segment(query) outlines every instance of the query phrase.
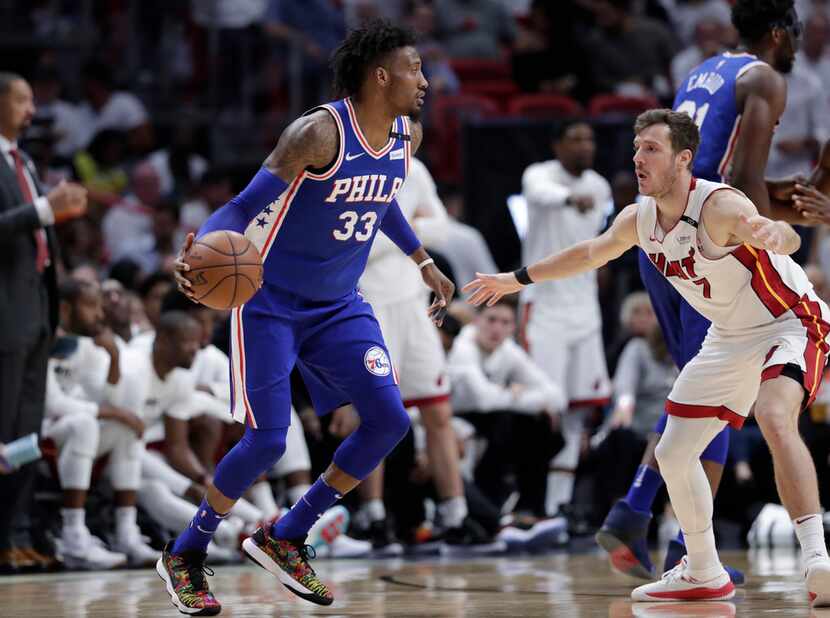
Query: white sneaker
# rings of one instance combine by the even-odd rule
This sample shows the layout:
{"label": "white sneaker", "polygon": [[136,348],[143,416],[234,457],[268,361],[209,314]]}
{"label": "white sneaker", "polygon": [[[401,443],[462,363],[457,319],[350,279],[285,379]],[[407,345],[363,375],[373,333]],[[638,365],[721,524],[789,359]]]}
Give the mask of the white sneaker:
{"label": "white sneaker", "polygon": [[319,552],[323,547],[329,545],[347,529],[349,523],[350,517],[349,511],[341,505],[336,505],[327,510],[323,514],[315,523],[309,531],[306,542]]}
{"label": "white sneaker", "polygon": [[124,553],[112,552],[93,541],[94,540],[87,527],[75,530],[64,530],[61,539],[63,558],[65,566],[70,569],[93,570],[102,570],[111,569],[126,565],[127,557]]}
{"label": "white sneaker", "polygon": [[812,563],[806,570],[806,584],[809,598],[812,607],[830,607],[830,559],[825,558]]}
{"label": "white sneaker", "polygon": [[715,578],[705,581],[699,581],[687,575],[687,559],[685,555],[677,566],[663,574],[661,580],[640,586],[632,591],[631,598],[635,601],[696,601],[727,600],[734,596],[734,586],[725,570]]}
{"label": "white sneaker", "polygon": [[131,567],[140,567],[152,565],[158,560],[159,552],[147,544],[141,535],[138,526],[134,526],[124,538],[117,538],[112,547],[112,549],[127,556],[128,565]]}
{"label": "white sneaker", "polygon": [[366,557],[372,552],[372,546],[371,542],[352,538],[342,533],[334,539],[328,546],[328,555],[332,558],[361,558]]}

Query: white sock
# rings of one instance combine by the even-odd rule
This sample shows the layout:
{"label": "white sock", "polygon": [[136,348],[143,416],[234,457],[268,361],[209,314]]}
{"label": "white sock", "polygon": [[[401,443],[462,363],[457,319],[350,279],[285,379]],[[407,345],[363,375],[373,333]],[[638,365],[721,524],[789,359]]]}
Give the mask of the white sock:
{"label": "white sock", "polygon": [[823,520],[821,514],[812,514],[795,518],[793,521],[794,528],[802,550],[802,554],[804,558],[805,566],[809,567],[813,562],[829,558],[826,546],[823,525]]}
{"label": "white sock", "polygon": [[274,499],[273,493],[270,484],[266,481],[261,481],[251,486],[249,490],[249,494],[252,501],[255,506],[262,511],[266,519],[274,518],[278,514],[279,509]]}
{"label": "white sock", "polygon": [[464,496],[457,496],[448,499],[438,504],[437,509],[440,519],[443,525],[448,528],[458,528],[468,514],[468,507]]}
{"label": "white sock", "polygon": [[124,507],[116,507],[115,510],[116,537],[120,540],[126,540],[132,535],[137,525],[137,510],[135,506],[128,506]]}
{"label": "white sock", "polygon": [[548,473],[547,482],[547,487],[545,508],[547,516],[554,516],[560,511],[562,506],[571,502],[575,478],[574,472],[552,471]]}
{"label": "white sock", "polygon": [[77,509],[62,508],[61,513],[63,524],[63,530],[77,530],[85,527],[85,511],[83,508]]}
{"label": "white sock", "polygon": [[712,524],[704,532],[694,533],[683,533],[685,543],[687,551],[688,575],[697,580],[703,582],[710,580],[722,574],[724,570],[720,562],[717,552]]}
{"label": "white sock", "polygon": [[377,498],[375,499],[371,499],[366,503],[364,504],[363,509],[368,517],[369,522],[381,521],[386,518],[386,513],[385,506],[382,500]]}
{"label": "white sock", "polygon": [[307,484],[301,484],[288,488],[286,492],[289,504],[292,506],[298,502],[303,495],[310,489],[311,485]]}

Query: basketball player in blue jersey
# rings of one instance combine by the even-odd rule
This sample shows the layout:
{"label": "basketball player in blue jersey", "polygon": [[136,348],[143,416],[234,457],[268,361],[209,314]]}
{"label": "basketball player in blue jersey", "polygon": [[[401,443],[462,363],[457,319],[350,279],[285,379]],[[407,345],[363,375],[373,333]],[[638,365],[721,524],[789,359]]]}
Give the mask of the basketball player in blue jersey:
{"label": "basketball player in blue jersey", "polygon": [[[801,215],[800,202],[809,202],[814,209],[826,209],[830,203],[824,195],[811,187],[796,187],[795,180],[765,181],[764,174],[773,132],[786,103],[786,84],[783,75],[792,70],[801,29],[792,0],[737,0],[732,9],[732,20],[745,46],[740,52],[727,52],[708,59],[689,74],[675,97],[674,110],[687,112],[695,121],[701,132],[700,148],[694,160],[693,175],[706,180],[728,183],[742,190],[765,216],[793,223],[812,224],[820,219]],[[596,537],[598,543],[608,551],[612,566],[617,570],[645,579],[653,578],[653,567],[648,555],[647,538],[653,500],[663,483],[654,454],[654,449],[665,427],[667,416],[665,412],[657,425],[628,494],[613,506]],[[674,360],[680,369],[698,353],[710,323],[687,304],[651,263],[646,254],[639,250],[640,272]],[[700,457],[714,494],[720,482],[728,449],[729,436],[727,427],[712,441]],[[782,438],[777,430],[782,419],[759,416],[757,420],[773,452],[806,454],[794,426]],[[669,545],[663,571],[669,571],[687,552],[680,533]],[[830,194],[830,174],[819,165],[809,182]],[[744,583],[743,573],[726,566],[734,584]],[[776,467],[778,481],[787,477],[786,462],[791,460],[783,454],[784,469]]]}
{"label": "basketball player in blue jersey", "polygon": [[[243,551],[255,562],[276,576],[290,592],[319,605],[331,605],[334,597],[309,565],[305,535],[319,516],[367,476],[404,436],[410,427],[388,353],[372,310],[356,291],[375,234],[380,229],[420,266],[424,282],[437,294],[428,312],[439,326],[455,288],[435,266],[400,211],[394,197],[406,177],[411,156],[421,143],[422,129],[417,121],[427,86],[411,32],[379,20],[352,32],[333,55],[335,87],[345,98],[311,110],[287,127],[261,169],[240,194],[210,217],[198,234],[226,228],[244,233],[259,249],[264,263],[264,285],[248,303],[232,312],[231,371],[234,417],[247,424],[243,439],[218,463],[213,481],[190,526],[166,546],[156,567],[174,604],[183,614],[213,615],[222,610],[203,577],[206,548],[217,525],[251,483],[283,454],[290,415],[290,371],[298,366],[318,412],[324,414],[346,403],[353,403],[361,418],[360,427],[339,446],[332,464],[288,513],[272,525],[262,527],[243,542]],[[183,292],[191,294],[180,259],[177,277]]]}

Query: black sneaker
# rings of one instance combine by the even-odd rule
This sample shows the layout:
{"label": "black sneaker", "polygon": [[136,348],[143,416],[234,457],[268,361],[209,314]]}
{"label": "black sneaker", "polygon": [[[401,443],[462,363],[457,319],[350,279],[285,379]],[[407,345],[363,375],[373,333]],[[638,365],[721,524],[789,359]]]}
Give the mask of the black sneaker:
{"label": "black sneaker", "polygon": [[501,554],[507,552],[507,544],[503,541],[496,539],[491,535],[477,522],[468,516],[463,521],[461,525],[455,528],[447,529],[443,537],[443,543],[440,550],[442,555],[458,556],[487,555]]}
{"label": "black sneaker", "polygon": [[168,593],[174,606],[183,614],[199,616],[218,615],[221,611],[221,606],[209,589],[205,575],[214,575],[213,571],[205,565],[206,553],[197,551],[184,552],[180,555],[170,554],[174,542],[170,540],[165,547],[161,556],[156,564],[156,571],[165,584]]}
{"label": "black sneaker", "polygon": [[399,556],[403,554],[403,546],[398,540],[385,520],[378,520],[371,523],[368,528],[363,530],[357,529],[350,531],[350,535],[357,539],[371,542],[372,546],[372,556],[377,557],[386,557]]}

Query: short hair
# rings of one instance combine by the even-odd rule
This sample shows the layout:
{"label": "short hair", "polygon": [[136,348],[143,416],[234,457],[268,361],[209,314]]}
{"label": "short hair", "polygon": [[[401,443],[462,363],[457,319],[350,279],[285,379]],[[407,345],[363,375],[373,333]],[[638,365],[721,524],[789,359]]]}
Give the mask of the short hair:
{"label": "short hair", "polygon": [[0,71],[0,95],[4,95],[8,93],[11,87],[12,82],[19,80],[24,80],[22,76],[14,72]]}
{"label": "short hair", "polygon": [[645,304],[651,307],[651,301],[648,293],[641,291],[636,291],[628,294],[624,299],[620,309],[620,324],[627,325],[630,321],[635,308],[640,305]]}
{"label": "short hair", "polygon": [[692,159],[689,164],[690,169],[700,142],[699,130],[690,115],[684,112],[677,112],[670,109],[651,109],[640,114],[637,118],[634,125],[635,136],[650,126],[657,124],[666,124],[669,128],[673,152],[678,153],[686,149],[690,150],[692,154]]}
{"label": "short hair", "polygon": [[737,0],[732,7],[731,19],[734,26],[738,32],[741,39],[748,43],[756,43],[774,27],[783,24],[786,20],[788,12],[794,8],[794,0]]}
{"label": "short hair", "polygon": [[67,277],[59,284],[59,296],[60,300],[73,304],[87,291],[95,289],[95,285],[88,281],[71,277]]}
{"label": "short hair", "polygon": [[337,97],[358,95],[370,69],[391,52],[402,47],[415,45],[417,39],[414,31],[382,19],[376,19],[368,22],[363,26],[352,31],[332,54],[331,65],[334,75],[333,89]]}
{"label": "short hair", "polygon": [[205,305],[197,304],[192,301],[177,289],[173,288],[162,298],[161,309],[162,314],[175,311],[192,314],[200,310],[209,309]]}
{"label": "short hair", "polygon": [[583,124],[588,126],[593,129],[593,125],[585,118],[577,116],[568,118],[557,124],[553,128],[551,134],[551,138],[554,143],[557,143],[563,140],[566,134],[572,127]]}
{"label": "short hair", "polygon": [[193,326],[198,327],[198,324],[194,318],[188,314],[182,311],[171,311],[161,314],[157,331],[159,335],[163,335],[168,337],[172,337],[181,332],[186,328]]}
{"label": "short hair", "polygon": [[490,307],[485,303],[478,306],[479,313],[483,313],[486,309],[501,306],[505,306],[511,309],[517,314],[519,306],[519,301],[517,295],[504,295]]}
{"label": "short hair", "polygon": [[161,271],[156,271],[147,276],[138,287],[137,292],[142,299],[146,298],[149,294],[153,287],[160,283],[168,283],[173,285],[175,282],[171,274]]}

